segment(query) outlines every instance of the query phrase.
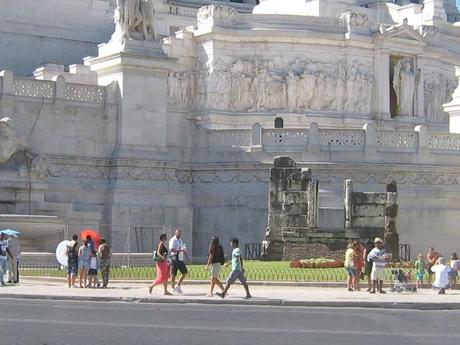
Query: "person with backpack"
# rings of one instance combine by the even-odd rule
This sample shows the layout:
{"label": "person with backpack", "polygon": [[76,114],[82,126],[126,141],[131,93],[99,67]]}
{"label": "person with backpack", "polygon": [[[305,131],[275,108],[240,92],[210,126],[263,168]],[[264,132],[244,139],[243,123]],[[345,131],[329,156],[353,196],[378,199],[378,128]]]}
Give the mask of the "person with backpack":
{"label": "person with backpack", "polygon": [[102,286],[103,288],[107,288],[108,283],[109,279],[110,271],[111,264],[112,250],[104,238],[101,238],[99,242],[100,244],[98,248],[98,254],[100,257],[100,267],[102,278]]}
{"label": "person with backpack", "polygon": [[208,253],[208,259],[206,267],[206,270],[210,270],[211,278],[210,291],[207,296],[212,298],[215,285],[217,285],[223,292],[224,290],[223,284],[219,280],[219,275],[222,265],[225,264],[225,258],[223,249],[219,242],[218,237],[213,236],[210,243]]}
{"label": "person with backpack", "polygon": [[67,263],[67,279],[68,287],[70,288],[74,286],[77,273],[78,273],[78,254],[77,250],[78,246],[78,235],[74,234],[72,237],[72,241],[68,244],[66,249]]}

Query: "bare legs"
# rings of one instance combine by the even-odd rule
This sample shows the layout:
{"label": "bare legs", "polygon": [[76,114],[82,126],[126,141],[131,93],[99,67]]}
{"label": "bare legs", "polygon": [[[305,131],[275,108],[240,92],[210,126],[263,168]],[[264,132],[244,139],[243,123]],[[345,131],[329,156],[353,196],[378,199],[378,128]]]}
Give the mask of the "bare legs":
{"label": "bare legs", "polygon": [[217,277],[211,277],[211,280],[210,291],[208,295],[210,298],[213,294],[213,292],[216,284],[221,290],[222,291],[224,291],[224,287],[222,283],[219,281]]}
{"label": "bare legs", "polygon": [[86,268],[81,268],[80,271],[79,278],[79,282],[80,288],[82,288],[86,287],[87,281],[87,277],[88,269]]}

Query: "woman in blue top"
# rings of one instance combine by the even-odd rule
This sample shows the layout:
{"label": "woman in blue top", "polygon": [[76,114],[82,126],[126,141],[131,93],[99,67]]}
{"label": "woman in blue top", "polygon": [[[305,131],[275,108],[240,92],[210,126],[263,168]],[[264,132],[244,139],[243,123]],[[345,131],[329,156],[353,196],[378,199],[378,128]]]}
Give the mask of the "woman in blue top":
{"label": "woman in blue top", "polygon": [[82,245],[79,249],[78,254],[79,262],[78,266],[79,270],[79,282],[80,288],[82,288],[86,287],[87,283],[87,277],[88,271],[90,264],[91,252],[91,248],[86,244],[88,244],[86,240],[85,240]]}

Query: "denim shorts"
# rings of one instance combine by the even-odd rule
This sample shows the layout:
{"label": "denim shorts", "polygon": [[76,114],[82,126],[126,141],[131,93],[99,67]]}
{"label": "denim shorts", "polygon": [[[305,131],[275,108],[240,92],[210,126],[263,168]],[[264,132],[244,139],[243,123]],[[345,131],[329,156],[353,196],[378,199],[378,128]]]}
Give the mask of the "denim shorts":
{"label": "denim shorts", "polygon": [[349,276],[353,277],[357,276],[357,272],[355,268],[351,267],[347,267],[345,268]]}
{"label": "denim shorts", "polygon": [[77,275],[78,271],[78,264],[75,262],[76,263],[68,264],[67,269],[67,274],[70,275]]}
{"label": "denim shorts", "polygon": [[81,269],[89,269],[90,262],[88,261],[90,260],[79,260],[78,268],[79,267]]}

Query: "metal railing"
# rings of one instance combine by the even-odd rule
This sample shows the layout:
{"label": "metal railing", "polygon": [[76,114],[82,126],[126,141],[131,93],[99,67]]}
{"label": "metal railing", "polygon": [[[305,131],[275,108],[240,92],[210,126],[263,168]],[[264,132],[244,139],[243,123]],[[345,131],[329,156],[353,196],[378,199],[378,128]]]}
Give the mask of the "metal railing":
{"label": "metal railing", "polygon": [[399,257],[400,261],[411,261],[411,255],[410,244],[399,244]]}
{"label": "metal railing", "polygon": [[[245,275],[249,281],[307,282],[344,282],[346,278],[346,273],[344,268],[314,268],[310,269],[304,268],[291,268],[288,261],[280,262],[266,262],[246,260],[244,263]],[[128,254],[117,254],[113,256],[111,263],[111,268],[110,279],[115,280],[153,280],[156,275],[155,263],[150,253],[142,254],[129,254],[129,262],[128,259]],[[63,278],[66,276],[66,268],[60,265],[56,260],[54,254],[31,254],[26,253],[22,257],[20,264],[20,276],[32,277]],[[210,280],[210,272],[205,269],[206,257],[193,257],[186,261],[188,270],[187,280]],[[230,271],[230,267],[223,266],[219,277],[223,280],[227,277]],[[386,269],[385,280],[392,281],[391,269]]]}
{"label": "metal railing", "polygon": [[262,244],[260,243],[246,243],[245,246],[245,256],[244,254],[245,259],[250,260],[258,260],[261,258],[262,252]]}

